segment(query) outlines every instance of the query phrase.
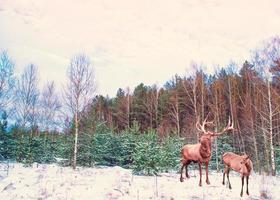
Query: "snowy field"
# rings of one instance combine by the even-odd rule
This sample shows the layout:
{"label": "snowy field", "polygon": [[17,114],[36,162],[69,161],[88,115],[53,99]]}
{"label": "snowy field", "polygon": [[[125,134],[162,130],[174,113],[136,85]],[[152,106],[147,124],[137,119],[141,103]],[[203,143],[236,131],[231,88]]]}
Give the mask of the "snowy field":
{"label": "snowy field", "polygon": [[26,168],[19,164],[12,164],[7,177],[0,180],[0,200],[14,200],[18,199],[39,200],[96,200],[109,200],[118,199],[122,200],[141,199],[145,200],[152,199],[178,200],[183,199],[232,200],[239,199],[261,199],[261,191],[266,190],[267,199],[280,199],[280,177],[270,177],[253,174],[250,178],[249,187],[250,196],[245,195],[246,189],[244,186],[244,197],[240,198],[241,180],[239,176],[235,175],[231,172],[230,178],[233,189],[231,190],[221,184],[222,180],[222,173],[211,173],[210,178],[211,185],[206,185],[205,180],[205,175],[203,175],[203,187],[198,187],[198,171],[194,170],[190,170],[191,178],[186,180],[182,183],[179,180],[179,174],[162,174],[158,177],[138,176],[132,175],[131,171],[118,167],[92,168],[79,168],[75,171],[67,167],[62,167],[55,165],[39,165],[35,164],[31,167]]}

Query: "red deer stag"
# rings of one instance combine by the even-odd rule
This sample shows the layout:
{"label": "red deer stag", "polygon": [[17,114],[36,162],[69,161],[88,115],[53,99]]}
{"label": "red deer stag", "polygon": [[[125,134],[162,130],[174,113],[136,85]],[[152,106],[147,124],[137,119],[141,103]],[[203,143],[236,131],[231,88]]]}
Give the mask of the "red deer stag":
{"label": "red deer stag", "polygon": [[182,163],[180,181],[183,182],[184,180],[182,175],[184,167],[185,167],[186,172],[186,177],[189,178],[188,171],[187,167],[191,162],[198,163],[200,176],[199,186],[202,186],[202,163],[205,163],[206,169],[206,183],[210,185],[210,182],[208,176],[208,165],[211,158],[211,143],[214,137],[220,135],[229,130],[233,130],[233,124],[231,124],[231,122],[230,118],[229,118],[227,126],[220,132],[215,133],[217,132],[206,131],[205,129],[205,125],[208,124],[213,124],[213,122],[207,122],[207,120],[208,114],[207,116],[203,122],[203,124],[201,125],[198,117],[198,120],[196,124],[196,128],[201,132],[203,133],[203,134],[200,139],[200,143],[194,144],[189,144],[182,147],[181,154],[182,157],[181,162]]}
{"label": "red deer stag", "polygon": [[249,178],[249,177],[252,171],[253,167],[252,161],[250,160],[250,156],[249,156],[245,154],[241,156],[231,152],[228,152],[223,154],[222,159],[225,165],[225,168],[223,174],[223,180],[222,184],[225,185],[225,174],[227,174],[227,177],[229,185],[229,189],[231,189],[232,188],[230,183],[229,176],[230,169],[231,169],[241,174],[242,186],[240,195],[242,198],[243,194],[243,189],[244,181],[244,177],[246,177],[246,182],[247,188],[246,192],[248,196],[249,194],[248,186]]}

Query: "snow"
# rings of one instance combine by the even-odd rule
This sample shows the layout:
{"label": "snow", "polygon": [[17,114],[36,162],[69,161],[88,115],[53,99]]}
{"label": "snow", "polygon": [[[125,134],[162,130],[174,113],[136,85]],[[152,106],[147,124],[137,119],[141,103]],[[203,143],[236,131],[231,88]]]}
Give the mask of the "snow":
{"label": "snow", "polygon": [[179,180],[179,174],[173,173],[164,173],[157,177],[153,176],[137,176],[132,174],[131,170],[124,169],[120,167],[106,167],[84,168],[80,167],[75,170],[68,167],[62,167],[55,164],[49,165],[34,164],[32,167],[25,167],[21,164],[16,163],[11,166],[8,177],[0,180],[0,199],[10,200],[19,199],[38,199],[42,200],[46,199],[57,200],[67,199],[72,200],[76,199],[81,200],[93,199],[108,200],[119,199],[124,200],[137,199],[162,199],[166,200],[175,199],[205,199],[210,200],[261,199],[261,194],[264,190],[269,199],[280,199],[279,191],[280,177],[274,177],[262,176],[254,174],[250,177],[249,188],[250,196],[246,196],[246,187],[244,187],[244,196],[240,199],[241,179],[237,174],[231,172],[230,179],[233,189],[231,190],[226,186],[222,185],[222,173],[210,173],[210,185],[205,184],[205,176],[203,173],[203,186],[199,188],[198,183],[199,179],[197,170],[190,170],[191,179],[186,179],[182,184]]}

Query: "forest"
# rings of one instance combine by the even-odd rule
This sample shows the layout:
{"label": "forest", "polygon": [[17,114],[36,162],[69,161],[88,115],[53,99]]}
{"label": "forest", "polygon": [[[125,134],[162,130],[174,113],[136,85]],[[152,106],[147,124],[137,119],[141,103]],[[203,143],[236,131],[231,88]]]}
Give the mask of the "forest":
{"label": "forest", "polygon": [[226,66],[218,66],[214,74],[206,74],[207,66],[193,62],[190,67],[196,72],[183,76],[175,75],[161,87],[156,85],[146,85],[141,83],[135,88],[120,88],[117,92],[115,97],[104,96],[96,94],[96,87],[94,65],[85,54],[79,54],[70,59],[67,74],[67,84],[61,90],[51,81],[40,90],[39,86],[38,67],[33,64],[28,65],[18,77],[15,73],[15,62],[7,50],[0,53],[0,153],[3,159],[12,162],[20,162],[28,166],[35,162],[40,163],[52,163],[60,159],[64,159],[63,165],[71,166],[75,169],[77,165],[90,167],[98,165],[119,166],[133,170],[137,174],[156,174],[160,172],[178,171],[180,164],[180,152],[183,144],[198,143],[200,134],[195,125],[198,119],[203,120],[209,114],[209,119],[214,121],[214,126],[206,128],[218,131],[225,127],[229,118],[233,121],[235,131],[230,131],[216,138],[212,145],[212,157],[210,168],[218,171],[222,169],[221,156],[225,151],[232,151],[241,154],[246,153],[251,155],[255,172],[265,172],[275,175],[279,172],[280,154],[280,36],[275,36],[261,43],[260,47],[252,51],[251,56],[240,65],[232,61]]}

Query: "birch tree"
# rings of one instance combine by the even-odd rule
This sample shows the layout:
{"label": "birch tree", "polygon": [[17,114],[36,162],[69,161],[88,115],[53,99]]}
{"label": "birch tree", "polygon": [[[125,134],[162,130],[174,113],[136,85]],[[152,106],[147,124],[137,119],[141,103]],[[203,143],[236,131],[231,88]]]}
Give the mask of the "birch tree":
{"label": "birch tree", "polygon": [[80,119],[80,113],[87,107],[94,96],[95,88],[96,90],[95,84],[94,73],[92,65],[90,60],[85,54],[80,54],[75,56],[71,59],[70,64],[68,70],[68,81],[67,88],[65,92],[65,96],[66,104],[69,110],[74,118],[74,128],[75,126],[74,141],[73,160],[72,165],[73,169],[76,169],[77,154],[78,146],[79,125]]}

